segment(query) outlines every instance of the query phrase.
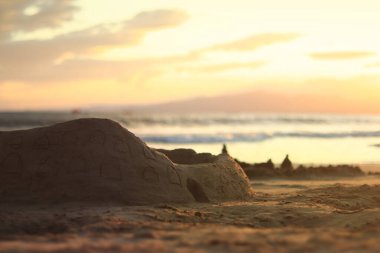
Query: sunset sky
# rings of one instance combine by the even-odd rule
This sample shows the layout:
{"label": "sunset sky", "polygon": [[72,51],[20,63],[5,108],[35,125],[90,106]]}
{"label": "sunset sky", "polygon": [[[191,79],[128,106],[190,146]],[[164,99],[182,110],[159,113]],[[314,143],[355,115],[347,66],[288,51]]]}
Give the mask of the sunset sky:
{"label": "sunset sky", "polygon": [[61,109],[108,105],[156,103],[195,97],[211,96],[257,90],[289,94],[302,93],[334,96],[358,103],[364,108],[377,107],[380,114],[380,34],[377,29],[380,22],[380,2],[376,0],[351,1],[333,0],[306,1],[302,0],[241,0],[227,1],[205,0],[106,0],[54,0],[0,0],[0,110]]}

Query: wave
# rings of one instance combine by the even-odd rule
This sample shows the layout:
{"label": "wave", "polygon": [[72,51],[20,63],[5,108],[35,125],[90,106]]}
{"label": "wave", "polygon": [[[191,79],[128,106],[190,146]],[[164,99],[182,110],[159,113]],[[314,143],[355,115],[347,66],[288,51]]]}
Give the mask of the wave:
{"label": "wave", "polygon": [[162,126],[208,126],[213,125],[226,126],[269,125],[267,124],[286,125],[329,125],[340,124],[338,125],[347,124],[380,124],[380,117],[348,116],[304,115],[277,115],[267,114],[263,115],[255,114],[248,114],[220,115],[158,115],[138,116],[118,117],[117,120],[121,123],[127,126],[161,125]]}
{"label": "wave", "polygon": [[361,138],[380,137],[380,131],[354,131],[350,132],[332,132],[328,133],[314,132],[276,132],[271,134],[269,133],[252,133],[244,134],[240,133],[216,134],[184,134],[162,135],[139,135],[144,141],[152,143],[171,143],[175,144],[198,143],[212,143],[235,142],[262,142],[270,139],[281,138],[313,138],[326,139],[349,138]]}
{"label": "wave", "polygon": [[0,128],[23,128],[44,126],[81,117],[94,117],[109,118],[117,121],[127,127],[162,126],[184,127],[195,126],[248,126],[252,125],[256,126],[261,125],[316,125],[320,126],[349,124],[362,125],[373,124],[380,125],[380,116],[357,116],[325,115],[318,115],[306,114],[302,115],[288,114],[246,114],[242,113],[232,114],[188,114],[184,115],[172,114],[133,114],[129,115],[117,113],[85,113],[78,115],[74,115],[69,112],[0,112]]}
{"label": "wave", "polygon": [[26,129],[45,126],[56,124],[62,122],[79,118],[84,115],[73,115],[69,113],[63,112],[62,113],[58,112],[0,112],[0,129],[7,130],[13,130]]}
{"label": "wave", "polygon": [[[109,118],[118,121],[125,127],[134,132],[145,141],[151,143],[171,143],[175,144],[239,142],[261,142],[278,138],[312,138],[327,139],[350,138],[380,137],[380,131],[369,131],[380,129],[380,116],[342,116],[320,115],[296,115],[274,114],[202,114],[168,115],[163,114],[149,115],[126,115],[118,113],[83,113],[78,115],[67,112],[0,112],[0,130],[14,130],[51,125],[57,123],[82,117],[94,117]],[[344,126],[345,132],[337,130]]]}

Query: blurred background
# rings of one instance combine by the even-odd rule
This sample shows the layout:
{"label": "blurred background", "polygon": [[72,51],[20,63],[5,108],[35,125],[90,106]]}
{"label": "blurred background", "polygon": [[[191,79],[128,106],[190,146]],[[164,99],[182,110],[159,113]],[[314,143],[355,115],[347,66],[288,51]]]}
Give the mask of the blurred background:
{"label": "blurred background", "polygon": [[380,21],[378,1],[368,0],[357,2],[323,0],[311,3],[299,0],[279,1],[236,0],[232,2],[185,0],[130,1],[112,0],[105,1],[75,0],[48,1],[43,0],[0,1],[0,130],[12,130],[43,126],[81,117],[107,117],[118,121],[153,147],[164,148],[188,147],[200,152],[220,153],[223,142],[227,144],[230,154],[239,159],[249,162],[260,162],[270,159],[279,164],[287,153],[295,163],[318,164],[342,163],[359,164],[380,164],[380,47],[380,38],[373,29]]}

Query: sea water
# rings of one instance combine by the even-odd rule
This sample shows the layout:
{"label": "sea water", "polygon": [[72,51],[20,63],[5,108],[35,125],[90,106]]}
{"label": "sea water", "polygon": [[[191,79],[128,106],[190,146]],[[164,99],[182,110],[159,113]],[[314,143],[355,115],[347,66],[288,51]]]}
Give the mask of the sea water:
{"label": "sea water", "polygon": [[374,170],[379,169],[372,164],[380,164],[380,116],[366,115],[334,115],[312,114],[248,114],[244,113],[226,114],[221,113],[215,114],[137,114],[117,112],[104,112],[100,113],[90,112],[83,113],[57,112],[1,112],[0,117],[0,130],[13,130],[44,126],[77,118],[90,117],[110,118],[119,122],[126,128],[133,132],[152,147],[169,149],[180,148],[191,148],[199,152],[220,153],[223,143],[227,144],[228,151],[234,157],[245,162],[263,162],[271,158],[274,163],[280,163],[287,153],[295,164],[366,164]]}

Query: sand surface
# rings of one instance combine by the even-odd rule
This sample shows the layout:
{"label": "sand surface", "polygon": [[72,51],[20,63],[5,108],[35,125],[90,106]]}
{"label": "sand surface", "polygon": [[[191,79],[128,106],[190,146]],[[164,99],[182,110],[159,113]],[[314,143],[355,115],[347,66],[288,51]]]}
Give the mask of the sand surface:
{"label": "sand surface", "polygon": [[313,180],[263,180],[249,181],[238,164],[230,156],[222,155],[200,164],[175,164],[164,155],[150,148],[135,136],[114,122],[96,119],[87,119],[68,122],[45,128],[11,132],[0,132],[0,252],[253,252],[379,252],[380,226],[380,176],[375,175],[339,180],[335,179]]}
{"label": "sand surface", "polygon": [[[95,205],[62,204],[53,206],[45,205],[26,206],[22,205],[0,205],[0,252],[379,252],[380,224],[380,177],[371,177],[358,180],[351,183],[332,181],[286,182],[270,181],[252,183],[255,189],[255,194],[251,201],[238,202],[182,204],[161,204],[146,206],[125,206],[109,204]],[[372,182],[365,185],[361,182]]]}
{"label": "sand surface", "polygon": [[147,146],[143,141],[116,122],[105,119],[95,119],[86,118],[60,123],[52,126],[18,131],[10,131],[0,132],[0,203],[22,203],[37,204],[78,202],[83,203],[103,203],[109,201],[131,205],[160,203],[164,202],[177,203],[206,202],[236,200],[244,200],[251,197],[252,191],[248,178],[240,166],[228,155],[215,156],[209,163],[195,164],[175,164],[165,155]]}

